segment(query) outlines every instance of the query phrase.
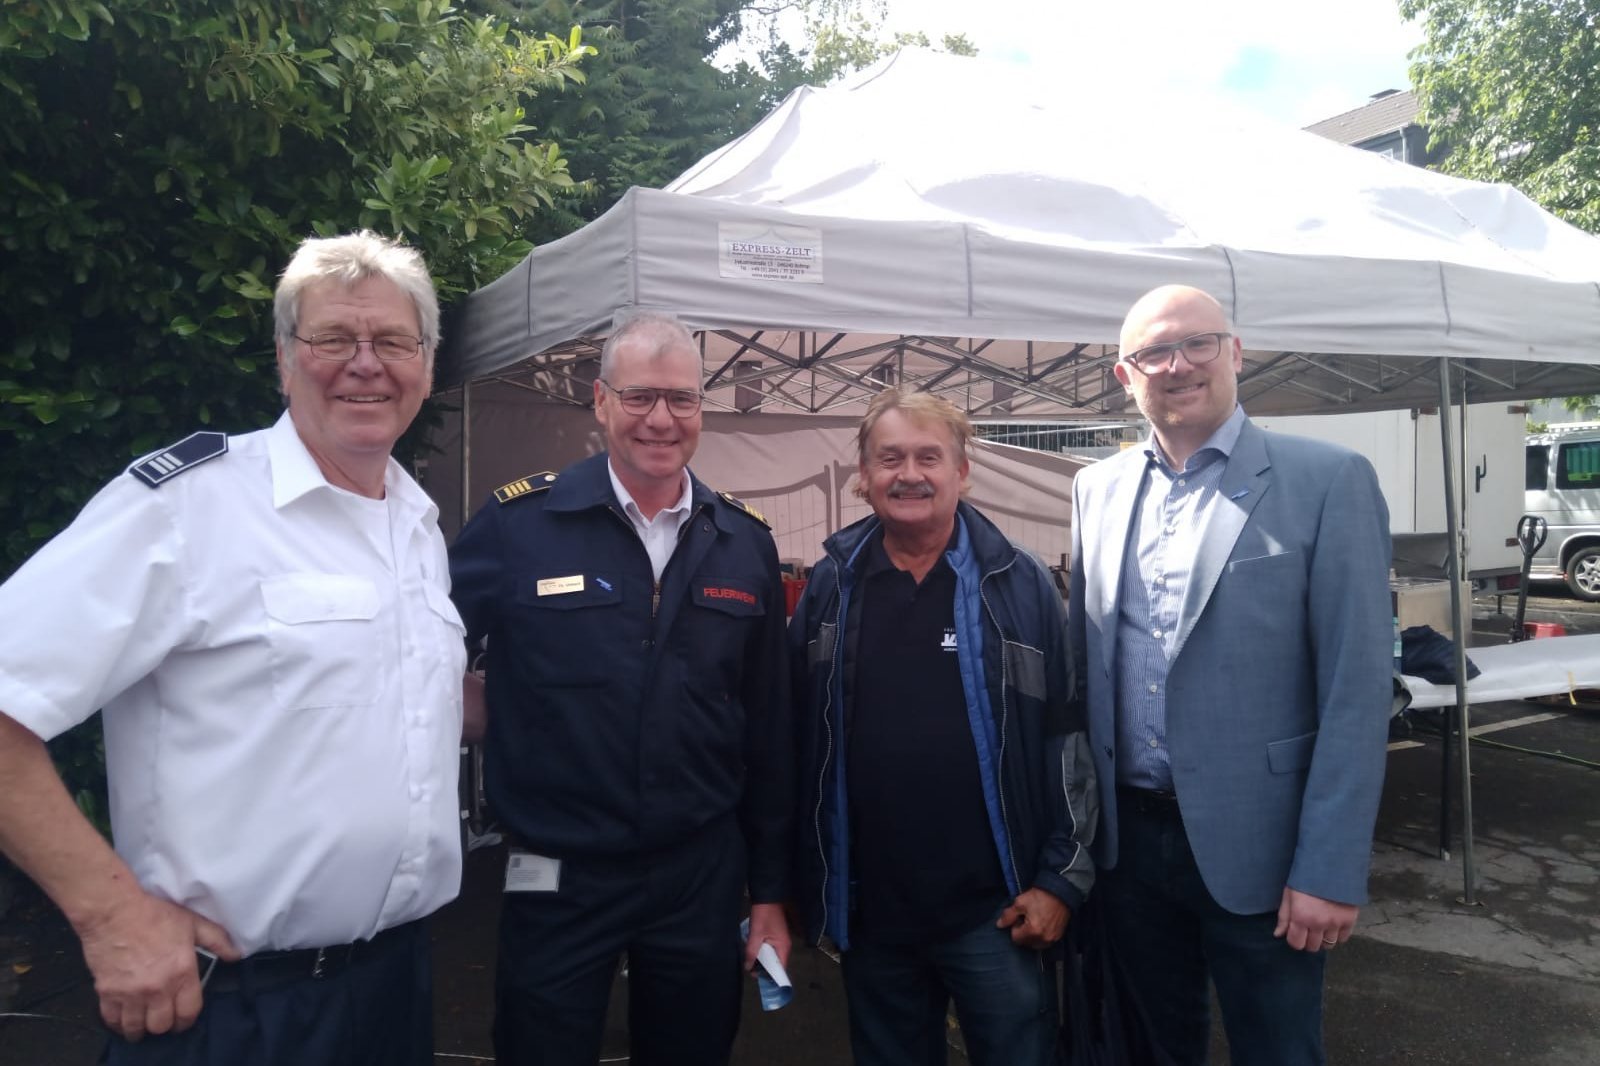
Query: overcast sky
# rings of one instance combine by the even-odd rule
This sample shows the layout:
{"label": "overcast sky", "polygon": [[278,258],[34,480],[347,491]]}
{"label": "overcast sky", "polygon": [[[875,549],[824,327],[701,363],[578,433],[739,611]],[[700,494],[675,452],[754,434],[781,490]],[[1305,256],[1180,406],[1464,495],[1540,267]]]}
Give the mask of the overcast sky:
{"label": "overcast sky", "polygon": [[925,31],[935,42],[946,32],[964,32],[984,57],[1024,63],[1036,70],[1081,82],[1088,91],[1108,91],[1126,82],[1139,84],[1149,94],[1170,91],[1191,99],[1219,96],[1274,120],[1300,126],[1358,107],[1381,90],[1409,88],[1407,52],[1420,41],[1420,31],[1402,21],[1393,0],[1053,0],[888,0],[888,29]]}

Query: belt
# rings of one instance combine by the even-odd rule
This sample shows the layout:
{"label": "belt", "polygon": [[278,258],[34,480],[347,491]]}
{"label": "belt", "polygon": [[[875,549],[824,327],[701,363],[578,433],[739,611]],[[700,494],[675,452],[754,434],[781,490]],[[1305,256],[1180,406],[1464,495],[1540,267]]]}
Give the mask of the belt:
{"label": "belt", "polygon": [[420,927],[421,918],[379,932],[369,939],[328,947],[259,952],[236,962],[217,961],[204,985],[206,994],[233,992],[243,988],[256,988],[281,985],[304,979],[320,980],[333,977],[351,968],[361,961],[383,953]]}
{"label": "belt", "polygon": [[1162,789],[1151,789],[1122,785],[1117,785],[1116,792],[1119,806],[1148,815],[1177,816],[1180,812],[1178,797],[1174,791]]}

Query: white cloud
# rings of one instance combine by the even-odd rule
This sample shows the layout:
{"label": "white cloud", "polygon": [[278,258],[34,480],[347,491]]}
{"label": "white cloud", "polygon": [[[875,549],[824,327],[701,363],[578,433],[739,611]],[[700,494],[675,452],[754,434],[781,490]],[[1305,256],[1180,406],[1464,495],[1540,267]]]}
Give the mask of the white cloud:
{"label": "white cloud", "polygon": [[1130,0],[1121,4],[1066,0],[889,0],[888,29],[925,32],[934,39],[945,33],[965,33],[985,57],[1018,62],[1091,91],[1108,85],[1150,94],[1177,93],[1188,99],[1228,99],[1278,121],[1300,125],[1361,105],[1374,91],[1407,87],[1407,52],[1421,38],[1418,31],[1401,20],[1394,0],[1219,0],[1201,6],[1189,0]]}

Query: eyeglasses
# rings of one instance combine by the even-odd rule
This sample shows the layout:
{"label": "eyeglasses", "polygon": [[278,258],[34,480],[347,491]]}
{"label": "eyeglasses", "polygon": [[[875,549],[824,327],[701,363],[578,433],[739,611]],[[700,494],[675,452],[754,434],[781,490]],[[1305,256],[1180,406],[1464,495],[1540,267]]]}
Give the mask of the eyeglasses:
{"label": "eyeglasses", "polygon": [[1180,352],[1191,366],[1200,366],[1215,360],[1222,350],[1223,340],[1233,335],[1223,330],[1196,334],[1176,342],[1151,345],[1123,356],[1122,361],[1128,363],[1145,375],[1151,375],[1169,372],[1176,366],[1177,357]]}
{"label": "eyeglasses", "polygon": [[378,359],[387,362],[405,361],[415,357],[420,351],[422,343],[419,337],[403,334],[385,334],[367,338],[360,338],[345,334],[318,334],[311,337],[293,336],[309,347],[315,357],[325,361],[346,362],[352,360],[362,344],[368,344]]}
{"label": "eyeglasses", "polygon": [[600,379],[602,385],[618,397],[618,402],[624,411],[635,416],[647,416],[654,410],[658,402],[664,398],[669,412],[674,418],[690,418],[700,411],[703,397],[699,391],[688,389],[669,389],[639,386],[632,386],[619,389]]}

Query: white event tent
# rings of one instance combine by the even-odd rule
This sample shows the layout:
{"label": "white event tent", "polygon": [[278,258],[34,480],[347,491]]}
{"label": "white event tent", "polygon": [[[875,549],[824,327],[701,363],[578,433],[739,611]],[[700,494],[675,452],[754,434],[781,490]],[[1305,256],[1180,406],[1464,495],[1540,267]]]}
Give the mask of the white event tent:
{"label": "white event tent", "polygon": [[[1326,413],[1600,393],[1600,240],[1565,224],[1510,187],[1452,179],[1253,118],[1089,88],[1067,76],[1040,81],[1005,63],[904,51],[832,87],[798,90],[745,135],[706,157],[663,190],[634,189],[597,221],[533,252],[513,270],[472,295],[448,327],[439,385],[460,388],[461,420],[427,477],[448,530],[495,485],[601,446],[584,415],[601,343],[617,310],[667,309],[703,333],[709,419],[696,469],[776,514],[782,554],[811,559],[820,528],[851,517],[838,472],[850,469],[847,424],[885,384],[938,391],[981,419],[1124,421],[1134,412],[1111,372],[1121,315],[1137,296],[1160,283],[1196,284],[1222,301],[1247,349],[1240,397],[1250,414]],[[1047,528],[1065,538],[1070,470],[989,475],[980,455],[976,501],[1007,500],[1017,537],[1055,562],[1055,545],[1029,539]],[[830,500],[815,507],[794,498],[827,482]],[[790,528],[803,544],[781,544]]]}
{"label": "white event tent", "polygon": [[1561,222],[1509,187],[1457,180],[1242,115],[1197,112],[1084,89],[1065,77],[1043,84],[1005,63],[904,51],[835,86],[798,90],[747,134],[708,156],[663,190],[634,189],[599,220],[545,247],[471,297],[455,325],[440,384],[510,377],[551,398],[588,399],[583,373],[618,308],[667,308],[705,331],[710,403],[723,409],[849,414],[886,381],[935,389],[982,417],[1123,419],[1131,410],[1109,370],[1122,312],[1155,284],[1181,281],[1212,291],[1228,309],[1248,350],[1242,398],[1252,414],[1320,413],[1436,404],[1433,357],[1456,358],[1469,402],[1600,391],[1600,240]]}

